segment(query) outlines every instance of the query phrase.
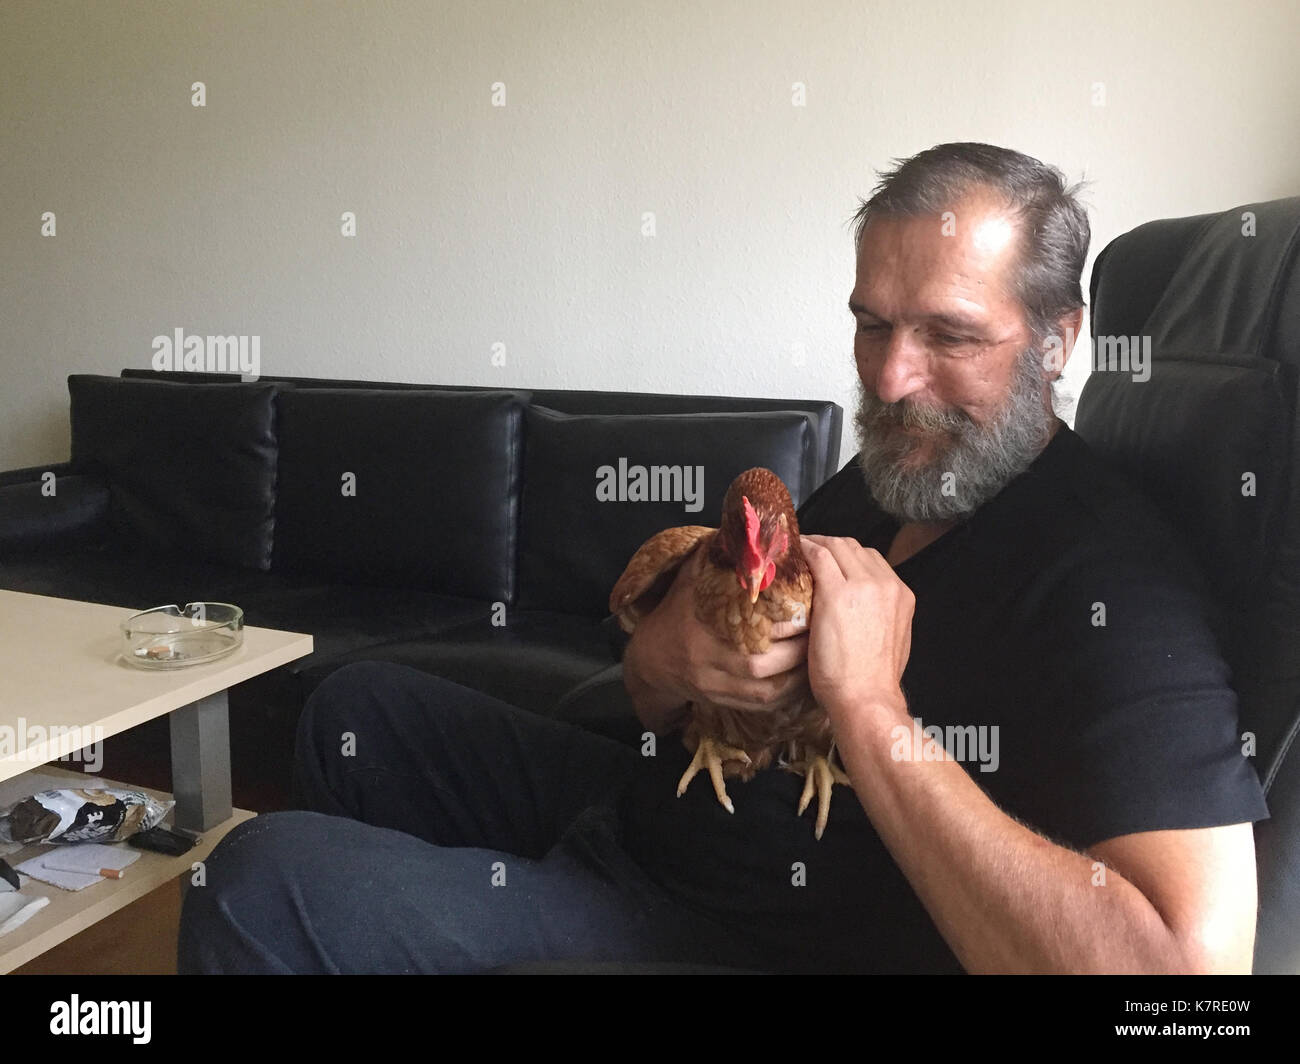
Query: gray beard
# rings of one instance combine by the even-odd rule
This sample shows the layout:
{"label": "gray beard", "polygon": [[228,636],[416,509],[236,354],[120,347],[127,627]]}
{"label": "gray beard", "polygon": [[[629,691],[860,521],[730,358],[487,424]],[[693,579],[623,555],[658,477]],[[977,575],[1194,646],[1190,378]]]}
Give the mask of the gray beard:
{"label": "gray beard", "polygon": [[[990,424],[980,426],[959,408],[939,411],[914,407],[906,399],[888,405],[867,392],[859,380],[859,403],[855,418],[860,454],[858,463],[869,490],[880,507],[902,524],[954,520],[972,513],[997,494],[1032,463],[1049,441],[1055,415],[1043,402],[1044,379],[1037,350],[1023,351],[1017,362],[1007,403]],[[930,440],[946,436],[926,465],[912,466],[907,460]],[[896,426],[920,429],[924,436],[911,436],[899,432]]]}

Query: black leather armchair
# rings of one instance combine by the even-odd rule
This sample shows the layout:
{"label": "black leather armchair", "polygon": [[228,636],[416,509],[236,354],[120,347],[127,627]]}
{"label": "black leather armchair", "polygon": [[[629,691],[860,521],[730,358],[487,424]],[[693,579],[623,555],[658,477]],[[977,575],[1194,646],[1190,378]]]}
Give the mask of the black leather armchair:
{"label": "black leather armchair", "polygon": [[[1300,197],[1233,208],[1222,213],[1150,222],[1112,241],[1096,260],[1091,282],[1091,321],[1097,362],[1079,400],[1075,429],[1094,449],[1137,481],[1184,530],[1206,572],[1221,607],[1220,637],[1238,689],[1244,752],[1252,751],[1272,817],[1255,825],[1259,896],[1255,973],[1300,973],[1300,745],[1295,742],[1300,721],[1300,442],[1295,431],[1300,368]],[[1150,362],[1144,371],[1135,365],[1133,344],[1149,345]]]}

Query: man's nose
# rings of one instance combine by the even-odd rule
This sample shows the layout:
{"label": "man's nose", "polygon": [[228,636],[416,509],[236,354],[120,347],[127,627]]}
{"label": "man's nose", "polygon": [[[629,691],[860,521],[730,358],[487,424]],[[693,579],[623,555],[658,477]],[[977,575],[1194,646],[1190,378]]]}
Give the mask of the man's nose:
{"label": "man's nose", "polygon": [[926,389],[929,383],[929,354],[915,331],[897,328],[892,330],[887,344],[867,356],[863,384],[875,392],[879,400],[885,403],[893,403]]}

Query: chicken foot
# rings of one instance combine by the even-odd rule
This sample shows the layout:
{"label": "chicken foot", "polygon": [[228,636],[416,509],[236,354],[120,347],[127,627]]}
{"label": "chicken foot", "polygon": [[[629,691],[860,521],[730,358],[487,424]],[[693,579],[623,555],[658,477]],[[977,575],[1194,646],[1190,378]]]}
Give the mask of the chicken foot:
{"label": "chicken foot", "polygon": [[718,742],[702,736],[691,763],[681,778],[676,792],[678,798],[683,795],[692,779],[703,769],[707,768],[718,801],[728,812],[734,814],[734,807],[726,791],[723,779],[723,760],[738,760],[747,765],[751,763],[750,757],[741,749]]}
{"label": "chicken foot", "polygon": [[831,763],[827,756],[813,755],[805,760],[785,766],[790,770],[804,773],[805,783],[796,814],[802,816],[815,794],[818,800],[815,830],[815,839],[820,840],[827,825],[833,786],[837,783],[851,785],[847,774],[837,766]]}

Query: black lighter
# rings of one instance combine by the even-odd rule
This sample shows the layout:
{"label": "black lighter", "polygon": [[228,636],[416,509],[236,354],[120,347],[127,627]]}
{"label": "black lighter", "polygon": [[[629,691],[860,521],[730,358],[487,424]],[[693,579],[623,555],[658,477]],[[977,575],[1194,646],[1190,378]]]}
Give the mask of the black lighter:
{"label": "black lighter", "polygon": [[138,848],[173,856],[179,856],[189,851],[194,845],[194,840],[170,830],[161,824],[151,829],[137,833],[126,840],[128,844]]}

